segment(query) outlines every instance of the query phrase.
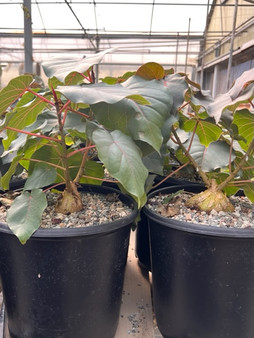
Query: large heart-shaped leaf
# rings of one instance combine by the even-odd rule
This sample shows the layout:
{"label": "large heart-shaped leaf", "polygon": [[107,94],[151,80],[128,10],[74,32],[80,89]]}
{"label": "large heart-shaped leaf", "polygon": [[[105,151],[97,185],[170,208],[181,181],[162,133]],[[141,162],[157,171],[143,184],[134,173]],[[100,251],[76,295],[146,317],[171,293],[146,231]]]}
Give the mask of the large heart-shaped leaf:
{"label": "large heart-shaped leaf", "polygon": [[165,77],[165,82],[164,82],[168,88],[171,95],[173,99],[173,111],[176,113],[179,107],[183,104],[186,90],[188,89],[188,85],[185,77],[178,73],[174,74],[172,74]]}
{"label": "large heart-shaped leaf", "polygon": [[111,176],[118,180],[129,193],[137,198],[139,205],[144,194],[144,187],[148,172],[142,161],[141,155],[139,150],[131,138],[117,130],[110,133],[102,129],[98,129],[93,132],[93,140],[97,147],[99,158],[104,164]]}
{"label": "large heart-shaped leaf", "polygon": [[[227,167],[231,159],[231,163],[235,158],[234,152],[230,155],[230,149],[229,145],[225,142],[221,141],[211,142],[208,147],[206,147],[200,143],[199,139],[197,135],[195,135],[192,141],[192,144],[189,153],[197,163],[204,171],[209,172],[213,171],[219,168]],[[179,158],[180,162],[185,162],[186,158],[180,149],[176,149],[176,156]],[[191,134],[189,134],[188,140],[186,140],[187,134],[183,135],[184,146],[187,150],[189,147]],[[168,143],[170,145],[172,141]]]}
{"label": "large heart-shaped leaf", "polygon": [[41,219],[43,212],[47,205],[46,194],[40,189],[36,189],[29,192],[25,191],[18,197],[14,200],[7,214],[7,223],[10,228],[14,234],[18,237],[21,243],[24,244],[39,227],[41,223]]}
{"label": "large heart-shaped leaf", "polygon": [[[91,105],[101,102],[105,102],[111,104],[118,102],[127,97],[138,93],[126,88],[124,88],[121,84],[109,85],[105,83],[99,83],[97,84],[92,84],[80,86],[60,86],[56,88],[65,96],[73,102],[78,103],[83,103]],[[145,100],[144,104],[148,104],[149,102]]]}
{"label": "large heart-shaped leaf", "polygon": [[23,75],[16,78],[12,79],[6,87],[1,90],[0,95],[0,115],[4,114],[5,113],[7,108],[12,105],[15,101],[19,99],[33,81],[33,77],[30,75]]}
{"label": "large heart-shaped leaf", "polygon": [[100,63],[105,54],[112,52],[115,49],[113,48],[105,50],[99,53],[91,54],[87,54],[81,57],[73,56],[58,57],[50,59],[51,60],[41,63],[46,76],[50,78],[54,76],[55,77],[62,82],[64,82],[65,77],[70,73],[75,71],[81,73],[83,73],[89,69],[93,65]]}
{"label": "large heart-shaped leaf", "polygon": [[204,171],[208,172],[212,171],[216,169],[225,167],[229,164],[229,160],[233,161],[235,157],[233,153],[229,159],[230,153],[230,147],[226,142],[218,141],[210,143],[207,148],[201,144],[198,140],[194,138],[191,148],[190,153],[191,155],[197,162]]}
{"label": "large heart-shaped leaf", "polygon": [[117,103],[113,104],[109,104],[109,102],[92,105],[91,107],[99,123],[103,124],[107,128],[111,130],[118,129],[124,133],[131,136],[135,140],[139,140],[150,144],[155,150],[159,152],[163,141],[162,130],[165,121],[170,114],[173,101],[168,89],[165,85],[163,81],[155,80],[146,80],[138,76],[134,76],[123,83],[124,87],[129,90],[142,96],[149,104],[145,105],[128,99],[124,99]]}

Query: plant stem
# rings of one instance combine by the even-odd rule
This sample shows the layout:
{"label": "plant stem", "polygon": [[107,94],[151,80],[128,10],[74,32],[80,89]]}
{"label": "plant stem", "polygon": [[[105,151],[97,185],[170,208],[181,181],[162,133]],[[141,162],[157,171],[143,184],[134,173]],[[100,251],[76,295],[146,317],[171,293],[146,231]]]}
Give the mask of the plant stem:
{"label": "plant stem", "polygon": [[54,102],[51,101],[47,99],[41,95],[35,92],[29,88],[27,88],[27,92],[28,91],[34,95],[39,98],[43,101],[48,103],[49,104],[53,106],[55,106]]}
{"label": "plant stem", "polygon": [[236,167],[224,181],[218,185],[217,189],[219,190],[223,190],[227,185],[237,174],[242,168],[242,167],[246,161],[247,161],[248,157],[254,149],[254,139],[253,139],[250,144],[249,147],[244,155],[241,160]]}
{"label": "plant stem", "polygon": [[173,125],[172,127],[172,132],[175,138],[176,139],[178,144],[186,156],[189,160],[190,162],[197,171],[200,176],[207,187],[209,187],[211,186],[211,182],[210,181],[205,173],[198,164],[193,158],[184,146],[181,141]]}
{"label": "plant stem", "polygon": [[[61,115],[62,109],[60,109],[58,101],[56,99],[55,104],[57,113],[58,125],[59,132],[60,136],[60,140],[62,151],[62,159],[63,167],[65,168],[64,172],[66,189],[67,192],[71,193],[73,189],[72,188],[71,180],[70,175],[68,162],[67,153],[67,149],[65,141],[64,126],[62,122],[62,118]],[[66,109],[66,104],[65,107]]]}
{"label": "plant stem", "polygon": [[183,164],[175,170],[168,175],[155,185],[152,187],[153,189],[156,188],[165,181],[169,178],[176,174],[176,173],[182,169],[186,166],[190,164],[190,161],[187,161],[187,162]]}
{"label": "plant stem", "polygon": [[75,183],[79,182],[83,174],[83,173],[87,159],[88,152],[91,146],[91,141],[89,141],[87,147],[86,146],[83,154],[82,161],[79,168],[78,172],[74,180]]}
{"label": "plant stem", "polygon": [[39,137],[40,138],[45,139],[56,142],[60,142],[61,141],[55,138],[50,137],[43,135],[35,133],[28,132],[26,131],[11,127],[5,126],[4,130],[5,129],[11,130],[16,132],[25,134],[31,136]]}
{"label": "plant stem", "polygon": [[79,152],[83,152],[87,149],[93,149],[97,146],[93,145],[89,145],[91,146],[87,146],[73,151],[69,153],[68,154],[67,156],[68,158]]}

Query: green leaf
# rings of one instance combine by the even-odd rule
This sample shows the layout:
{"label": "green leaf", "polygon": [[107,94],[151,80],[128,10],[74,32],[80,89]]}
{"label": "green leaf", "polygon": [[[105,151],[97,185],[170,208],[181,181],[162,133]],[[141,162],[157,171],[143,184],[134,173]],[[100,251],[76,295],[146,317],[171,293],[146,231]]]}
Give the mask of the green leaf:
{"label": "green leaf", "polygon": [[44,163],[36,163],[33,170],[32,174],[28,178],[25,184],[24,189],[25,190],[29,190],[46,187],[47,186],[55,182],[57,174],[56,172],[56,168],[51,167]]}
{"label": "green leaf", "polygon": [[0,95],[0,116],[4,114],[6,111],[6,109],[22,96],[22,95],[33,81],[33,77],[30,75],[23,75],[16,78],[12,79],[6,87],[1,90]]}
{"label": "green leaf", "polygon": [[[109,85],[105,83],[100,83],[96,84],[89,84],[81,86],[60,86],[56,89],[59,91],[65,96],[73,102],[78,103],[84,103],[92,105],[101,102],[106,102],[110,104],[113,104],[120,101],[125,98],[129,96],[136,95],[134,100],[138,100],[137,92],[124,87],[120,84]],[[141,96],[139,100],[142,100]]]}
{"label": "green leaf", "polygon": [[148,170],[149,170],[149,172],[158,174],[159,175],[163,175],[163,163],[164,165],[163,157],[157,152],[152,152],[143,158],[143,162]]}
{"label": "green leaf", "polygon": [[21,160],[23,156],[21,155],[17,155],[19,156],[14,157],[8,170],[1,178],[1,188],[4,190],[8,190],[9,188],[9,183],[12,177],[15,173],[15,172],[20,160]]}
{"label": "green leaf", "polygon": [[207,119],[208,120],[202,120],[190,119],[185,121],[183,125],[183,129],[187,132],[192,132],[194,129],[197,123],[198,123],[197,127],[195,131],[199,138],[201,144],[202,144],[206,147],[208,147],[211,142],[213,142],[217,141],[220,137],[222,133],[222,132],[221,128],[213,123]]}
{"label": "green leaf", "polygon": [[186,90],[188,89],[188,85],[186,81],[186,76],[181,76],[183,75],[176,73],[178,74],[173,74],[166,76],[165,80],[164,82],[168,89],[171,96],[172,96],[173,100],[173,104],[172,108],[175,115],[179,107],[183,104]]}
{"label": "green leaf", "polygon": [[244,183],[243,190],[245,195],[253,204],[254,202],[254,182],[250,182],[245,184]]}
{"label": "green leaf", "polygon": [[144,187],[148,172],[146,168],[143,164],[139,150],[131,138],[116,130],[110,133],[105,130],[99,129],[93,132],[93,140],[97,147],[99,158],[104,164],[111,176],[119,181],[127,192],[134,196],[138,199],[138,204],[140,205],[142,196],[144,195]]}
{"label": "green leaf", "polygon": [[[231,158],[231,162],[235,159],[234,151],[229,159],[230,153],[230,149],[229,145],[225,142],[221,141],[211,142],[207,148],[201,144],[196,134],[195,135],[189,152],[190,154],[200,167],[206,172],[210,172],[215,170],[221,168],[227,167]],[[186,162],[187,159],[185,155],[181,150],[177,150],[176,155],[179,161],[182,163]],[[183,140],[185,140],[184,146],[187,150],[189,148],[190,138],[190,134],[188,140],[186,140],[186,134],[183,135]]]}
{"label": "green leaf", "polygon": [[250,111],[246,109],[241,109],[243,110],[236,111],[234,115],[233,121],[232,123],[238,127],[238,134],[244,138],[247,142],[247,143],[239,141],[244,150],[247,150],[248,146],[254,137],[254,114],[250,112]]}
{"label": "green leaf", "polygon": [[31,138],[27,140],[27,141],[23,148],[24,149],[20,149],[19,152],[24,154],[24,156],[23,157],[27,160],[21,160],[20,163],[27,171],[29,167],[29,160],[34,154],[37,151],[41,148],[45,146],[49,141],[44,139],[32,138]]}
{"label": "green leaf", "polygon": [[64,82],[62,82],[55,77],[54,76],[48,79],[48,86],[51,90],[52,88],[55,89],[59,86],[64,85]]}
{"label": "green leaf", "polygon": [[[102,182],[102,181],[97,179],[103,179],[104,177],[104,169],[101,163],[96,163],[98,162],[94,161],[87,160],[85,166],[83,173],[84,176],[81,178],[80,183],[99,184],[103,183]],[[79,170],[82,159],[82,154],[79,152],[68,158],[69,167],[70,171],[70,176],[73,181]],[[68,149],[68,154],[70,154],[73,149],[69,148],[71,149]]]}
{"label": "green leaf", "polygon": [[[228,166],[230,160],[229,156],[230,154],[230,148],[228,144],[224,142],[220,141],[216,141],[209,144],[208,148],[206,148],[198,142],[193,142],[190,152],[191,156],[196,160],[203,170],[207,172],[211,171]],[[232,154],[231,161],[233,161],[236,155]]]}
{"label": "green leaf", "polygon": [[[8,126],[13,128],[22,130],[36,121],[38,114],[40,114],[47,104],[39,99],[35,98],[29,105],[26,105],[17,109],[12,112],[7,114],[6,120],[8,121]],[[3,144],[6,150],[8,148],[11,143],[16,137],[18,133],[15,131],[11,130],[7,130],[7,139],[3,140]]]}
{"label": "green leaf", "polygon": [[84,81],[84,76],[83,76],[79,73],[74,71],[74,72],[69,73],[66,77],[65,80],[65,84],[68,85],[76,85],[80,83],[83,83]]}
{"label": "green leaf", "polygon": [[36,189],[31,191],[31,193],[25,191],[19,196],[14,200],[10,208],[7,213],[7,223],[10,228],[14,234],[18,237],[21,243],[24,244],[39,227],[41,223],[41,218],[44,210],[47,206],[47,202],[45,193],[40,189]]}
{"label": "green leaf", "polygon": [[64,168],[62,163],[61,150],[61,146],[58,144],[54,145],[56,146],[52,146],[46,145],[41,147],[32,155],[28,170],[29,175],[31,175],[33,171],[35,166],[35,162],[33,160],[39,161],[40,163],[44,163],[57,169],[57,177],[56,181],[61,183],[64,179]]}
{"label": "green leaf", "polygon": [[69,112],[67,115],[66,120],[64,125],[64,129],[68,131],[75,130],[81,133],[85,133],[86,127],[86,121],[84,117],[80,115],[73,113]]}
{"label": "green leaf", "polygon": [[51,78],[54,76],[63,83],[68,74],[75,71],[76,72],[83,73],[89,69],[93,65],[100,63],[104,55],[114,50],[112,47],[112,49],[108,49],[99,53],[93,54],[88,54],[81,57],[75,57],[67,56],[60,58],[53,58],[48,61],[43,62],[42,66],[47,77]]}
{"label": "green leaf", "polygon": [[162,129],[166,120],[171,114],[171,110],[173,102],[172,98],[167,87],[165,86],[163,81],[153,80],[149,81],[145,80],[138,76],[134,76],[123,83],[125,88],[138,94],[145,98],[151,104],[147,105],[141,105],[128,99],[124,99],[113,104],[104,103],[100,103],[91,106],[97,121],[107,128],[111,130],[117,129],[130,136],[135,140],[139,140],[150,144],[158,153],[163,142]]}
{"label": "green leaf", "polygon": [[85,166],[84,173],[84,177],[81,178],[80,183],[87,184],[96,184],[98,185],[102,183],[102,180],[96,180],[96,178],[100,178],[103,179],[104,177],[104,169],[101,163],[100,163],[93,161],[87,161]]}

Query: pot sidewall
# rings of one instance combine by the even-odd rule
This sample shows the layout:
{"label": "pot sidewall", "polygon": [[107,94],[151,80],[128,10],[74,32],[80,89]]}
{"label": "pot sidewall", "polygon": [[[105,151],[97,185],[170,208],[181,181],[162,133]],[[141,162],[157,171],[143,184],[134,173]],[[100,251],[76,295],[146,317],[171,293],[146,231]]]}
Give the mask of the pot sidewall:
{"label": "pot sidewall", "polygon": [[[67,338],[71,337],[80,338],[114,337],[118,322],[121,302],[124,276],[128,250],[130,231],[132,223],[137,215],[136,203],[131,198],[116,191],[128,205],[135,206],[132,214],[118,221],[98,226],[92,226],[80,229],[39,229],[23,246],[18,240],[2,223],[0,227],[0,271],[6,312],[8,319],[8,324],[11,337],[25,338]],[[102,187],[104,193],[114,192],[117,190]],[[100,191],[97,187],[88,186],[84,189]]]}
{"label": "pot sidewall", "polygon": [[[193,338],[223,338],[227,337],[234,338],[252,338],[254,330],[254,324],[252,318],[254,311],[254,231],[250,229],[228,229],[211,226],[188,223],[165,218],[155,214],[146,205],[144,212],[148,218],[151,251],[153,290],[155,313],[158,326],[164,337]],[[190,190],[186,187],[177,186],[158,190],[150,195],[154,195],[160,192],[174,192],[183,188]]]}

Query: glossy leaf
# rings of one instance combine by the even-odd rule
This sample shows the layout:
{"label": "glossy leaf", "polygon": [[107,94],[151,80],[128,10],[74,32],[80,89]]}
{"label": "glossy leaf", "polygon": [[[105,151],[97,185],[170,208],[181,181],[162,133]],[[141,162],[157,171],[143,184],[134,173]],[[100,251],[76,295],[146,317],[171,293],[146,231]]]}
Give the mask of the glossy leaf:
{"label": "glossy leaf", "polygon": [[131,138],[116,130],[110,133],[102,129],[98,129],[93,132],[93,140],[97,147],[99,159],[103,162],[111,176],[118,180],[127,191],[132,195],[136,197],[140,205],[142,196],[144,195],[144,187],[148,172],[142,161],[140,151]]}
{"label": "glossy leaf", "polygon": [[11,80],[7,86],[0,91],[0,116],[4,114],[9,106],[11,106],[14,102],[20,98],[20,97],[26,90],[33,81],[33,77],[30,75],[23,75],[18,77]]}
{"label": "glossy leaf", "polygon": [[222,133],[222,129],[210,121],[208,120],[203,120],[199,119],[199,120],[194,119],[190,119],[185,121],[183,125],[183,129],[187,132],[192,132],[196,126],[196,131],[195,131],[198,137],[199,137],[200,143],[206,147],[208,147],[211,142],[213,142],[217,141]]}
{"label": "glossy leaf", "polygon": [[244,142],[238,142],[242,145],[243,149],[247,150],[248,146],[248,145],[252,140],[254,137],[254,114],[249,111],[250,110],[244,109],[242,110],[236,111],[234,115],[233,121],[232,123],[238,127],[238,134],[243,137],[246,141]]}
{"label": "glossy leaf", "polygon": [[47,205],[46,194],[40,189],[36,189],[29,192],[25,191],[19,196],[14,200],[7,214],[7,223],[12,231],[19,239],[22,244],[25,244],[32,234],[38,229],[40,225],[43,212]]}

